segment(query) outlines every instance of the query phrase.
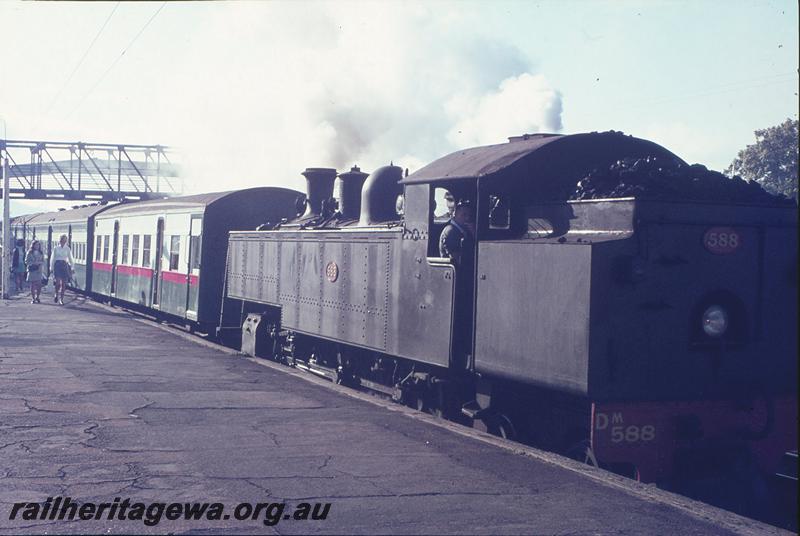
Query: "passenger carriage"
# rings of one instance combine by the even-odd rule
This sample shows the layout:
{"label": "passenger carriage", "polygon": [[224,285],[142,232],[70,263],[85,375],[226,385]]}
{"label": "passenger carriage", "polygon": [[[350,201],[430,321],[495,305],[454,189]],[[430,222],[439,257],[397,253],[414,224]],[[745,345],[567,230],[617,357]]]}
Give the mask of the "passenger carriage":
{"label": "passenger carriage", "polygon": [[295,216],[299,192],[281,188],[261,187],[237,191],[204,194],[116,205],[96,218],[94,241],[92,245],[94,255],[92,290],[94,294],[188,321],[194,326],[212,327],[218,323],[227,248],[227,234],[231,229],[255,228],[262,224]]}
{"label": "passenger carriage", "polygon": [[20,222],[19,232],[25,236],[27,250],[33,240],[39,240],[46,259],[45,273],[49,276],[49,259],[53,248],[57,246],[62,235],[67,235],[74,259],[73,278],[69,288],[87,292],[91,287],[92,272],[86,268],[92,264],[92,250],[87,246],[93,242],[95,216],[112,206],[105,203],[99,203],[72,209],[36,214],[25,222]]}
{"label": "passenger carriage", "polygon": [[17,239],[23,239],[25,242],[25,246],[26,252],[29,247],[31,242],[32,230],[27,224],[35,217],[39,215],[39,213],[30,214],[17,216],[10,219],[10,224],[12,236],[15,244]]}

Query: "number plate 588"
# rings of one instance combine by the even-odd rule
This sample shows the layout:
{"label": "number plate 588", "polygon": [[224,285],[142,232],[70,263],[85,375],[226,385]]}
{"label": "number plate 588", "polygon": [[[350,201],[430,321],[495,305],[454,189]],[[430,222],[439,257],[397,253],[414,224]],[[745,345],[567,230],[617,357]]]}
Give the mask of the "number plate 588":
{"label": "number plate 588", "polygon": [[742,242],[741,236],[735,229],[728,227],[712,227],[705,232],[703,239],[704,247],[711,253],[719,255],[729,254],[735,251],[741,246]]}

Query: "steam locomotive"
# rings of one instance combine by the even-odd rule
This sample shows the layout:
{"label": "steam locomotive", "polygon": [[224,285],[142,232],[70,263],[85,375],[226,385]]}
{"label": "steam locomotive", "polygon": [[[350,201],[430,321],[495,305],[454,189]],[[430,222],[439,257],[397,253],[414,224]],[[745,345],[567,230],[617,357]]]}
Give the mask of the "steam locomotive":
{"label": "steam locomotive", "polygon": [[[686,164],[674,154],[652,142],[611,132],[570,135],[525,135],[502,144],[462,150],[439,159],[410,175],[392,164],[368,174],[356,168],[343,173],[327,168],[306,168],[307,194],[281,189],[118,205],[82,215],[89,233],[83,252],[87,271],[82,290],[186,322],[228,340],[232,333],[244,352],[286,363],[338,382],[383,393],[397,401],[507,437],[512,437],[685,493],[687,484],[737,472],[751,483],[796,486],[797,418],[797,206],[744,202],[722,196],[569,198],[591,173],[631,159],[659,163],[650,173]],[[458,267],[439,254],[439,238],[450,217],[447,199],[468,200],[475,209],[475,255]],[[45,213],[13,227],[22,234],[53,217]],[[765,498],[750,494],[742,501],[760,507]],[[151,246],[144,264],[144,235]],[[338,203],[332,194],[339,176]]]}
{"label": "steam locomotive", "polygon": [[[651,142],[612,132],[575,135],[535,135],[512,138],[508,143],[457,151],[405,177],[398,166],[382,167],[368,176],[356,169],[340,174],[341,204],[337,212],[330,205],[336,170],[307,168],[308,204],[303,216],[261,230],[230,233],[226,295],[240,305],[233,327],[243,326],[243,348],[341,382],[377,390],[412,406],[465,421],[476,427],[588,460],[647,482],[658,482],[676,489],[734,465],[754,474],[775,475],[797,441],[797,207],[769,206],[707,200],[626,198],[569,200],[580,180],[627,158],[662,162],[664,167],[687,166],[677,156]],[[467,199],[476,207],[476,253],[467,265],[456,267],[438,254],[439,237],[447,221],[444,198]]]}

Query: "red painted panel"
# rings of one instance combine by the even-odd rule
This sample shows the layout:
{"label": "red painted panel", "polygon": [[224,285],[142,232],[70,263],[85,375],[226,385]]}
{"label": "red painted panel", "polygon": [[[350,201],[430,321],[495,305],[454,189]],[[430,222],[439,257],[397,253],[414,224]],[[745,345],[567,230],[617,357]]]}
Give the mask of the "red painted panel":
{"label": "red painted panel", "polygon": [[[185,284],[186,282],[187,274],[175,272],[163,271],[162,274],[162,280],[166,282],[181,284]],[[198,285],[198,276],[194,275],[189,275],[189,283],[192,287]]]}
{"label": "red painted panel", "polygon": [[[147,278],[152,277],[153,269],[147,268],[122,265],[118,265],[117,270],[119,274]],[[176,272],[162,271],[162,280],[166,282],[181,284],[185,284],[187,275],[182,273]],[[93,262],[93,268],[98,271],[112,272],[112,264],[108,263]],[[190,286],[198,286],[199,282],[199,276],[195,275],[189,275],[189,282]]]}
{"label": "red painted panel", "polygon": [[[767,433],[766,437],[746,442],[760,469],[769,475],[776,471],[784,452],[796,448],[798,408],[796,395],[752,401],[752,406],[735,401],[647,402],[627,403],[593,403],[591,442],[597,460],[602,463],[631,463],[636,467],[643,482],[652,482],[671,475],[676,450],[712,445],[739,444],[743,442],[740,431],[745,430],[752,432],[755,438],[761,430]],[[677,423],[682,420],[691,422],[699,437],[681,438]]]}
{"label": "red painted panel", "polygon": [[144,277],[148,278],[152,277],[153,270],[149,268],[129,266],[123,265],[118,265],[117,268],[119,274],[140,277]]}

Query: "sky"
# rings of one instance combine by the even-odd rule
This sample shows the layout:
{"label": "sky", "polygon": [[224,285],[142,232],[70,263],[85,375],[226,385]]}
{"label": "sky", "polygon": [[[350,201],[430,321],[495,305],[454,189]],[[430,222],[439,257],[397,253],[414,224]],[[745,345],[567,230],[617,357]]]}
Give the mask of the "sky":
{"label": "sky", "polygon": [[[170,145],[177,151],[187,192],[217,191],[263,185],[305,188],[301,171],[308,167],[334,167],[343,171],[357,164],[366,172],[391,162],[414,171],[432,160],[463,147],[505,142],[508,136],[538,132],[571,133],[616,130],[658,142],[688,161],[722,171],[754,137],[752,132],[798,116],[798,7],[796,1],[694,0],[402,1],[277,1],[261,2],[142,2],[32,3],[0,2],[1,39],[4,52],[0,72],[0,136],[10,139]],[[12,215],[55,208],[59,202],[12,201]]]}

